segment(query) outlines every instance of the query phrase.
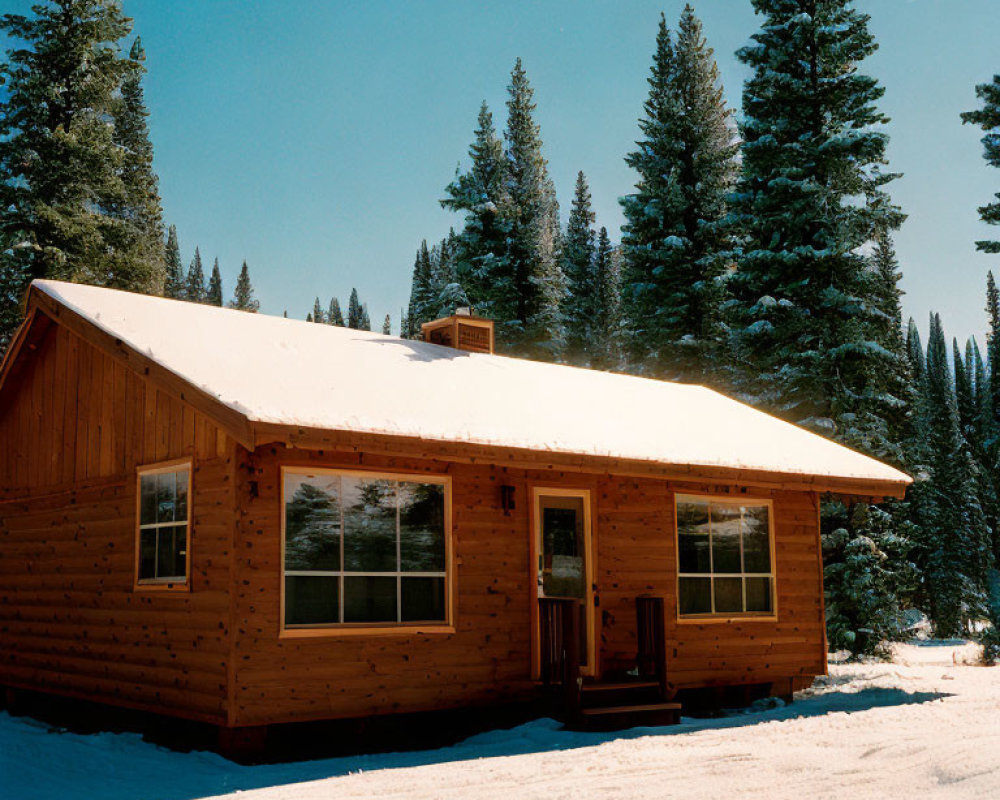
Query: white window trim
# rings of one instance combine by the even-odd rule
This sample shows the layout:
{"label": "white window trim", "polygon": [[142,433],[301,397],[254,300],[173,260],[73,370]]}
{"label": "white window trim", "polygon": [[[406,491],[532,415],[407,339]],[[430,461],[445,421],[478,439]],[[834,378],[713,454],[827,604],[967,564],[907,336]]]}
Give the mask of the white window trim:
{"label": "white window trim", "polygon": [[[391,634],[454,632],[455,576],[453,559],[452,500],[452,476],[418,472],[365,470],[318,467],[307,465],[282,465],[281,470],[280,493],[281,557],[279,638],[290,638],[360,634],[386,635]],[[359,572],[340,570],[285,570],[286,519],[285,500],[285,485],[287,475],[321,475],[442,485],[444,493],[445,571],[407,572],[399,570],[380,572]],[[286,576],[338,577],[338,602],[340,619],[344,613],[344,577],[375,577],[396,578],[397,621],[377,622],[342,622],[295,624],[288,625],[285,621],[285,580]],[[402,621],[402,600],[401,581],[403,577],[422,578],[443,578],[445,583],[445,621]],[[398,567],[400,557],[399,496],[397,492],[396,562]],[[340,541],[341,566],[344,564],[344,537],[342,523]]]}
{"label": "white window trim", "polygon": [[[674,494],[674,530],[676,581],[676,617],[679,622],[714,622],[760,620],[776,620],[778,615],[777,594],[774,504],[772,499],[747,496],[742,497],[720,496],[705,494]],[[707,503],[710,509],[712,505],[725,505],[747,507],[768,507],[768,535],[771,572],[761,573],[754,572],[716,573],[711,571],[714,556],[711,545],[711,524],[709,528],[709,549],[710,571],[694,573],[680,571],[680,535],[677,512],[678,506],[684,503]],[[771,612],[750,611],[732,612],[714,611],[715,603],[714,583],[716,578],[770,578]],[[710,579],[710,599],[713,611],[682,615],[680,608],[680,582],[682,578]],[[746,581],[742,579],[742,606],[746,609]],[[741,534],[740,539],[740,557],[743,564],[743,538]]]}

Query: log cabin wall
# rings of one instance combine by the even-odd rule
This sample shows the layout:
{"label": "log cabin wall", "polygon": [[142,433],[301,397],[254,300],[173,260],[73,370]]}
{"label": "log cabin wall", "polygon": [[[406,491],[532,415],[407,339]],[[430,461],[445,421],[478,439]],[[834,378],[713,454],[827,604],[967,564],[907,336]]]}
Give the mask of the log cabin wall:
{"label": "log cabin wall", "polygon": [[[537,686],[532,679],[532,580],[530,514],[530,487],[589,488],[594,512],[595,574],[599,605],[596,616],[600,668],[632,667],[637,653],[635,596],[650,593],[667,598],[665,617],[669,681],[678,688],[773,681],[782,693],[826,671],[816,497],[806,492],[748,492],[745,496],[774,500],[778,621],[678,622],[676,610],[676,543],[673,492],[728,495],[737,487],[579,474],[544,468],[529,470],[434,460],[430,443],[425,458],[299,450],[277,445],[243,453],[239,471],[241,516],[237,534],[233,707],[235,724],[244,725],[481,705],[534,696]],[[452,483],[456,604],[454,633],[335,633],[306,638],[280,638],[281,465],[451,475]],[[499,506],[501,484],[515,486],[516,507],[507,517]]]}
{"label": "log cabin wall", "polygon": [[[218,723],[227,721],[226,691],[229,644],[230,555],[234,525],[234,443],[206,418],[62,326],[48,324],[4,389],[0,406],[0,684],[42,690]],[[190,591],[174,593],[134,589],[135,574],[137,466],[184,457],[192,458]]]}

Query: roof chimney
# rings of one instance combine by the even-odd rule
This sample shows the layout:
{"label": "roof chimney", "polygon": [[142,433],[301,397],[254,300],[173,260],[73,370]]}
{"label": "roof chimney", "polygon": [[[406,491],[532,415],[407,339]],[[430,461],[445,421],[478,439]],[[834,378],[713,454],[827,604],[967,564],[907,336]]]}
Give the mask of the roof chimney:
{"label": "roof chimney", "polygon": [[422,324],[421,328],[424,341],[471,352],[494,353],[494,324],[492,320],[474,316],[473,309],[466,307],[456,308],[453,315]]}

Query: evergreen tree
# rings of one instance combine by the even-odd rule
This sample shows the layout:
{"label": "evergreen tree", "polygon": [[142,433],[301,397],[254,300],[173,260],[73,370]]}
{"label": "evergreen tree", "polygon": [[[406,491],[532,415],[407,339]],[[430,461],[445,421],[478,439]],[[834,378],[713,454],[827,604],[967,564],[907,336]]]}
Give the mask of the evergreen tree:
{"label": "evergreen tree", "polygon": [[363,320],[363,309],[358,296],[356,288],[352,288],[349,300],[347,327],[354,329],[361,329]]}
{"label": "evergreen tree", "polygon": [[124,74],[116,110],[113,140],[121,155],[120,177],[123,190],[120,200],[113,205],[114,213],[122,223],[121,239],[118,243],[110,285],[123,288],[141,288],[150,293],[162,294],[166,278],[162,215],[157,176],[153,170],[153,149],[149,135],[142,85],[145,55],[140,38],[136,37],[129,53],[129,70]]}
{"label": "evergreen tree", "polygon": [[510,229],[507,240],[507,253],[513,278],[512,295],[495,305],[502,349],[537,358],[558,358],[564,345],[564,331],[560,309],[565,290],[565,282],[560,261],[561,244],[555,193],[543,155],[539,128],[534,119],[533,93],[520,59],[517,59],[508,88],[508,120],[505,135],[507,146],[506,192]]}
{"label": "evergreen tree", "polygon": [[926,357],[925,404],[927,420],[926,436],[930,465],[930,517],[921,532],[918,562],[922,570],[929,609],[938,636],[947,637],[963,634],[968,616],[980,613],[983,608],[985,573],[993,565],[987,524],[979,499],[975,467],[967,444],[961,435],[954,386],[940,317],[934,313],[932,317]]}
{"label": "evergreen tree", "polygon": [[259,303],[254,296],[254,291],[249,276],[247,263],[244,259],[241,269],[235,288],[233,301],[229,304],[231,308],[252,313],[257,313],[259,309]]}
{"label": "evergreen tree", "polygon": [[[981,140],[983,147],[983,157],[991,167],[1000,167],[1000,75],[995,75],[990,83],[976,85],[976,95],[982,102],[982,107],[973,111],[961,113],[962,124],[971,123],[981,128],[986,134]],[[1000,202],[995,201],[982,206],[978,210],[982,221],[991,225],[1000,225]],[[988,253],[1000,253],[1000,241],[992,240],[976,241],[977,250]],[[994,196],[1000,201],[1000,192]]]}
{"label": "evergreen tree", "polygon": [[581,170],[577,177],[572,208],[569,215],[563,249],[563,270],[566,278],[567,290],[563,308],[566,327],[567,361],[582,364],[586,363],[585,352],[595,347],[595,319],[600,302],[595,273],[596,238],[592,227],[596,218],[591,205],[591,193],[584,174]]}
{"label": "evergreen tree", "polygon": [[223,296],[224,295],[221,274],[217,257],[214,261],[207,292],[206,302],[211,305],[222,307],[224,303]]}
{"label": "evergreen tree", "polygon": [[639,124],[642,137],[626,161],[638,174],[635,193],[621,199],[626,219],[622,245],[626,260],[624,303],[630,356],[637,368],[660,376],[699,382],[718,382],[718,364],[724,354],[726,333],[722,318],[723,279],[728,267],[729,233],[723,222],[727,212],[726,199],[735,179],[737,150],[713,52],[706,44],[700,23],[689,4],[681,15],[676,45],[662,15],[649,82],[650,89]]}
{"label": "evergreen tree", "polygon": [[361,312],[358,329],[366,331],[371,331],[371,324],[367,304],[363,304],[361,308]]}
{"label": "evergreen tree", "polygon": [[323,310],[318,297],[315,297],[314,306],[312,313],[312,321],[316,323],[324,323],[328,320],[325,319]]}
{"label": "evergreen tree", "polygon": [[0,255],[0,349],[4,347],[20,318],[20,302],[31,279],[52,278],[151,292],[162,291],[163,271],[129,270],[129,264],[146,265],[149,254],[131,235],[130,223],[117,211],[126,206],[129,195],[122,176],[127,154],[116,143],[115,119],[123,110],[119,92],[125,79],[136,71],[137,64],[122,54],[118,43],[130,33],[131,24],[115,0],[61,0],[32,6],[32,16],[7,14],[0,18],[0,32],[21,43],[8,49],[2,69],[6,84],[0,102]]}
{"label": "evergreen tree", "polygon": [[987,305],[986,309],[989,319],[989,327],[987,335],[987,359],[990,371],[989,388],[989,402],[990,414],[995,423],[1000,423],[1000,365],[1000,320],[1000,292],[996,284],[992,271],[987,274]]}
{"label": "evergreen tree", "polygon": [[391,317],[387,313],[383,323],[382,330],[383,335],[391,335],[392,332],[391,327]]}
{"label": "evergreen tree", "polygon": [[[457,238],[456,279],[480,313],[495,320],[508,319],[514,312],[510,299],[514,292],[514,278],[507,252],[507,236],[510,230],[507,184],[507,162],[502,141],[497,134],[490,111],[484,101],[479,112],[474,141],[469,150],[471,165],[467,173],[459,173],[445,191],[446,197],[440,202],[444,208],[465,213],[464,226]],[[416,335],[411,328],[419,329],[411,309],[408,315],[410,335]]]}
{"label": "evergreen tree", "polygon": [[176,228],[174,225],[170,225],[168,231],[165,258],[165,275],[164,296],[175,299],[185,299],[185,275],[182,262]]}
{"label": "evergreen tree", "polygon": [[876,341],[879,318],[873,282],[861,249],[879,227],[892,230],[901,220],[901,213],[888,202],[883,186],[895,176],[881,173],[888,138],[880,128],[887,121],[875,105],[885,90],[857,67],[877,46],[868,29],[869,17],[852,8],[850,0],[754,0],[754,9],[765,18],[761,29],[737,56],[754,71],[744,87],[743,160],[734,208],[743,242],[738,254],[738,268],[728,284],[735,297],[731,314],[741,368],[736,378],[739,392],[755,404],[880,457],[875,446],[888,441],[885,417],[898,399],[879,391],[875,378],[892,368],[896,358]]}
{"label": "evergreen tree", "polygon": [[343,315],[340,306],[338,298],[334,296],[331,299],[327,316],[327,320],[328,324],[344,327],[345,324]]}
{"label": "evergreen tree", "polygon": [[621,357],[620,329],[621,321],[621,264],[620,253],[612,247],[606,228],[602,226],[599,232],[594,262],[594,294],[596,301],[593,316],[591,339],[587,344],[590,365],[597,369],[612,370],[620,367]]}
{"label": "evergreen tree", "polygon": [[418,338],[421,323],[433,320],[436,315],[434,308],[436,302],[432,258],[425,239],[418,250],[415,259],[412,277],[410,298],[407,316],[409,326],[406,334],[408,338]]}
{"label": "evergreen tree", "polygon": [[200,303],[205,303],[207,299],[207,292],[205,284],[205,278],[200,253],[198,247],[196,247],[194,257],[189,268],[185,285],[185,297],[188,301]]}

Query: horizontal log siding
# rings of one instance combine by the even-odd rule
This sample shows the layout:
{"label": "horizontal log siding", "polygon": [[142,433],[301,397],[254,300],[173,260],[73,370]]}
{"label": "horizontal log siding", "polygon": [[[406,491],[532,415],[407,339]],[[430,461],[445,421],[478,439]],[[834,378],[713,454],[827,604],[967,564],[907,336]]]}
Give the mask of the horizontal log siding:
{"label": "horizontal log siding", "polygon": [[[42,690],[214,722],[225,722],[229,638],[230,558],[234,525],[234,445],[213,423],[59,325],[50,327],[37,351],[5,389],[0,415],[0,633],[0,684]],[[188,456],[193,459],[190,593],[134,591],[136,466]]]}
{"label": "horizontal log siding", "polygon": [[[676,580],[673,493],[727,493],[735,487],[668,483],[663,481],[435,461],[430,443],[425,458],[396,458],[267,447],[243,458],[242,513],[237,532],[234,713],[236,725],[335,717],[349,717],[484,704],[531,695],[531,582],[529,508],[531,486],[589,488],[595,503],[596,576],[599,606],[596,620],[602,669],[633,666],[636,652],[635,596],[653,593],[667,598],[666,625],[669,681],[677,688],[810,678],[825,671],[814,495],[794,492],[756,494],[775,500],[779,621],[678,624],[675,605]],[[455,633],[347,635],[280,639],[280,465],[352,468],[452,475],[457,600]],[[500,484],[515,485],[516,509],[505,517],[500,506]]]}

